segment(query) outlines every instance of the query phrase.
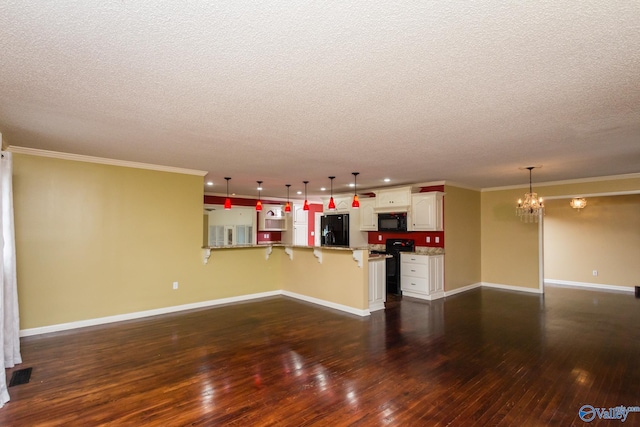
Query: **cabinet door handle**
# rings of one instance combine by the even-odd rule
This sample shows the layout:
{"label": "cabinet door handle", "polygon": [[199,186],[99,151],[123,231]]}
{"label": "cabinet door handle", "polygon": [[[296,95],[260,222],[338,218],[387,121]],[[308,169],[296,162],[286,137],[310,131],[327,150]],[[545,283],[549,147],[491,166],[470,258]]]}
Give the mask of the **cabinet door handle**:
{"label": "cabinet door handle", "polygon": [[411,283],[412,286],[416,286],[416,284],[415,283]]}
{"label": "cabinet door handle", "polygon": [[411,272],[415,272],[417,271],[412,269]]}

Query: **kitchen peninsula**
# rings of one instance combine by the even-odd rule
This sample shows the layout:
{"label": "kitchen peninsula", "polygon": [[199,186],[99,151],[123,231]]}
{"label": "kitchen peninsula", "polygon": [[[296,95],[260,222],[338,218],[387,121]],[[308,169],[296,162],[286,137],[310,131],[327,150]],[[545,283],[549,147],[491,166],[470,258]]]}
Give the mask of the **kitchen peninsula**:
{"label": "kitchen peninsula", "polygon": [[365,317],[372,311],[383,309],[386,296],[385,287],[385,255],[370,255],[367,247],[358,247],[352,248],[324,246],[320,247],[308,246],[296,246],[274,243],[276,244],[253,244],[203,247],[203,263],[214,264],[219,254],[230,251],[263,251],[265,262],[273,264],[282,285],[281,294]]}

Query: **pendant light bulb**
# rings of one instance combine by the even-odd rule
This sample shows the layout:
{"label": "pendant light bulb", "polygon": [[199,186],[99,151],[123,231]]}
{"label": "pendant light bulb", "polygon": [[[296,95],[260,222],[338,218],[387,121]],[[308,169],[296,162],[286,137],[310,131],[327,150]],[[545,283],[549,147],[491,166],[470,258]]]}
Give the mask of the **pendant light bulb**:
{"label": "pendant light bulb", "polygon": [[287,190],[287,200],[284,211],[286,212],[284,213],[290,213],[291,211],[291,205],[289,199],[289,192],[291,184],[286,184]]}
{"label": "pendant light bulb", "polygon": [[261,211],[262,209],[261,193],[262,187],[261,188],[262,181],[257,181],[258,185],[258,200],[256,204],[256,211]]}
{"label": "pendant light bulb", "polygon": [[330,176],[329,178],[331,181],[331,188],[330,199],[328,205],[328,209],[333,211],[336,210],[336,207],[334,199],[332,194],[333,186],[333,181],[335,178],[335,176]]}
{"label": "pendant light bulb", "polygon": [[303,208],[303,210],[307,211],[309,210],[309,206],[307,198],[307,185],[309,181],[303,181],[305,188],[305,198]]}
{"label": "pendant light bulb", "polygon": [[232,178],[228,177],[223,178],[226,180],[227,184],[226,183],[227,189],[227,196],[224,203],[224,209],[226,210],[230,210],[232,206],[231,205],[231,201],[229,197],[229,180]]}
{"label": "pendant light bulb", "polygon": [[359,175],[359,172],[351,172],[354,176],[354,196],[352,204],[352,208],[357,209],[360,207],[359,200],[357,193],[357,175]]}

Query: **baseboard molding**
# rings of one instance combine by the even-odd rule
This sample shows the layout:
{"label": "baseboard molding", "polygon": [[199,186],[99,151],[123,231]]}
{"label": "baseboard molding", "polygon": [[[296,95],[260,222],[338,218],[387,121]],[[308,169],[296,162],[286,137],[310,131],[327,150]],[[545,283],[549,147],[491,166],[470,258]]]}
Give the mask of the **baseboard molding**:
{"label": "baseboard molding", "polygon": [[461,293],[475,289],[480,288],[483,284],[479,282],[470,285],[444,292],[444,296],[447,297]]}
{"label": "baseboard molding", "polygon": [[353,314],[364,317],[370,315],[370,311],[368,309],[364,310],[358,309],[348,306],[324,300],[319,299],[296,293],[288,291],[282,291],[282,295],[290,297],[315,304],[341,311]]}
{"label": "baseboard molding", "polygon": [[248,301],[273,296],[277,296],[282,295],[282,290],[272,291],[252,294],[206,301],[143,311],[111,316],[53,325],[37,328],[24,329],[20,331],[20,336],[22,337],[62,331],[123,321],[132,320],[165,314],[232,303]]}
{"label": "baseboard molding", "polygon": [[636,292],[634,287],[619,286],[615,285],[599,284],[580,282],[570,281],[551,279],[545,279],[544,282],[548,284],[566,287],[573,287],[599,290],[632,293]]}
{"label": "baseboard molding", "polygon": [[540,289],[536,288],[528,288],[510,285],[498,284],[485,282],[481,282],[483,287],[513,291],[540,294],[544,293]]}

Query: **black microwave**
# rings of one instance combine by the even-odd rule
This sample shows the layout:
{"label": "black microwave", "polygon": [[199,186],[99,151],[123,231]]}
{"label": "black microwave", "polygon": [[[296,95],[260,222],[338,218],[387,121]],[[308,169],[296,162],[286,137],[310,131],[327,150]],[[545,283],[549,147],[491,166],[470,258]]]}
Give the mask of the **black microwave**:
{"label": "black microwave", "polygon": [[378,231],[388,231],[407,232],[407,213],[406,212],[402,213],[378,213]]}

